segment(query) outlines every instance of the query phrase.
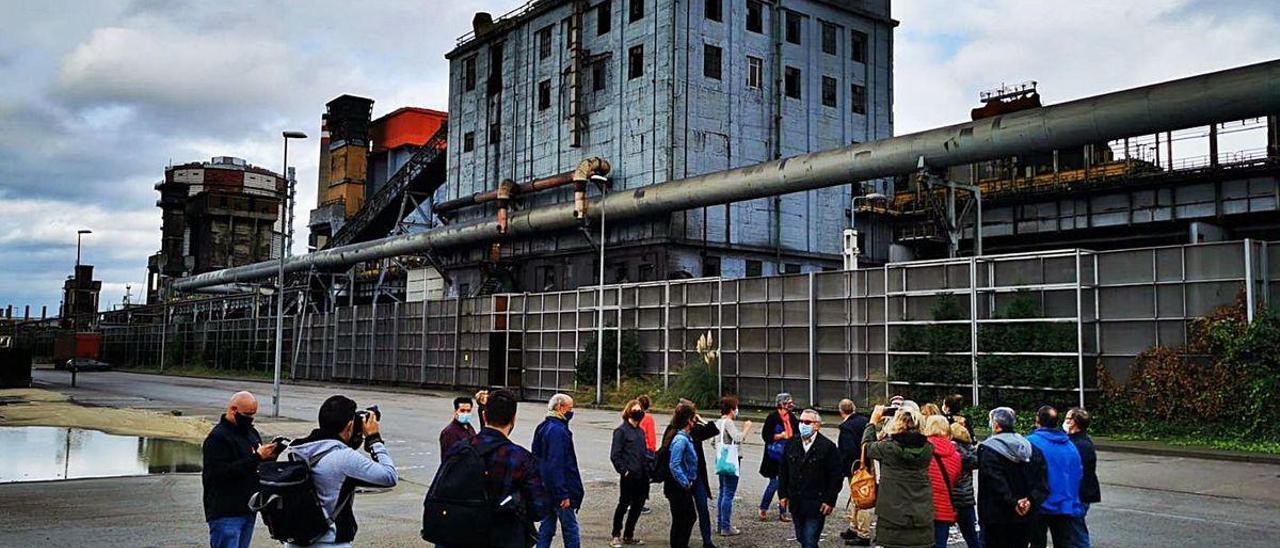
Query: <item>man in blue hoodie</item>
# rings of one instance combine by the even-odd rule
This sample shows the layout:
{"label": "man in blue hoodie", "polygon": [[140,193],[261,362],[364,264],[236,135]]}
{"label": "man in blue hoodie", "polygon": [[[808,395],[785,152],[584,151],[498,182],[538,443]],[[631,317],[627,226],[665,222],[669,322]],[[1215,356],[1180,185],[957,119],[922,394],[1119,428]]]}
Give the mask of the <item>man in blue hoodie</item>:
{"label": "man in blue hoodie", "polygon": [[1044,455],[1049,496],[1039,505],[1031,523],[1031,547],[1036,548],[1046,547],[1046,532],[1052,533],[1054,548],[1068,548],[1072,547],[1073,520],[1082,514],[1083,509],[1079,494],[1083,471],[1080,454],[1066,432],[1059,427],[1059,417],[1056,409],[1046,405],[1037,410],[1036,423],[1037,429],[1026,438]]}
{"label": "man in blue hoodie", "polygon": [[555,534],[556,522],[560,523],[565,548],[578,548],[580,544],[579,528],[576,513],[581,506],[584,492],[569,424],[573,416],[574,400],[566,394],[558,393],[549,398],[547,418],[536,428],[531,449],[537,460],[543,485],[554,506],[554,512],[540,523],[538,534],[537,548],[549,548]]}

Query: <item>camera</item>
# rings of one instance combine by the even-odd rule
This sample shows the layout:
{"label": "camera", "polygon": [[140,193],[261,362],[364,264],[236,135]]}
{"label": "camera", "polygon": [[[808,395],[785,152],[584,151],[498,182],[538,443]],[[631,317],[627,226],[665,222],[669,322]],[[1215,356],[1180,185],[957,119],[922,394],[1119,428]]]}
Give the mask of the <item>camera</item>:
{"label": "camera", "polygon": [[377,420],[381,421],[381,415],[379,407],[376,404],[366,409],[356,411],[353,429],[355,433],[363,433],[363,425],[369,415],[373,415]]}
{"label": "camera", "polygon": [[896,406],[888,407],[884,409],[882,416],[886,418],[893,417],[900,408],[900,407]]}

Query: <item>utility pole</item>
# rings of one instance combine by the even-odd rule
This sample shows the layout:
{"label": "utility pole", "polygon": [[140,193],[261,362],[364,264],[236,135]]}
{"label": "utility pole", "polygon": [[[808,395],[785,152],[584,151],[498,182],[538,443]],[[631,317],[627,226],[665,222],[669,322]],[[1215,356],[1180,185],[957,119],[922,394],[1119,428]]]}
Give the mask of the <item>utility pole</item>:
{"label": "utility pole", "polygon": [[296,131],[284,131],[282,135],[284,147],[282,175],[286,177],[286,187],[281,205],[280,216],[282,225],[280,234],[281,238],[277,278],[277,301],[275,342],[274,351],[273,404],[272,417],[280,417],[280,387],[282,363],[282,357],[285,280],[284,266],[288,253],[291,227],[286,226],[290,221],[291,202],[293,191],[293,182],[288,174],[289,170],[287,158],[289,139],[307,139],[304,133]]}

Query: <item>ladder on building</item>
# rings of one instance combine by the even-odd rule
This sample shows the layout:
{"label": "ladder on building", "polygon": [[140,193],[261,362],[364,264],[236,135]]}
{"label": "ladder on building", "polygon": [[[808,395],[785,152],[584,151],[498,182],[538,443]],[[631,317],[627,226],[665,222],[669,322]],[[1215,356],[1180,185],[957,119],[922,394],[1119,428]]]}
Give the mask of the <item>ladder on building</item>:
{"label": "ladder on building", "polygon": [[441,124],[437,132],[421,147],[411,157],[377,192],[364,203],[363,207],[335,233],[326,246],[330,248],[384,236],[391,232],[400,220],[394,218],[400,210],[400,204],[406,192],[416,192],[433,193],[443,182],[448,126],[447,121]]}

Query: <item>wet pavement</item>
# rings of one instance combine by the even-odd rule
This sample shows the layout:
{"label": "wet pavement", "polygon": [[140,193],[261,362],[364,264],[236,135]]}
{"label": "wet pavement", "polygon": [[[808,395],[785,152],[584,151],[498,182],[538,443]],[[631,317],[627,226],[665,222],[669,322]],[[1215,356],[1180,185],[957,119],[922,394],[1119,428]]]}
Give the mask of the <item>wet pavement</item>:
{"label": "wet pavement", "polygon": [[0,483],[173,473],[182,472],[199,472],[201,468],[201,446],[192,443],[166,439],[115,435],[93,430],[59,427],[26,426],[22,427],[0,427],[0,445],[4,456],[0,460]]}

